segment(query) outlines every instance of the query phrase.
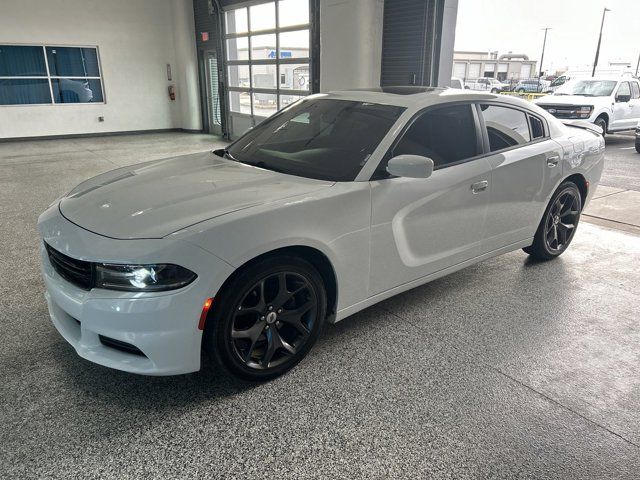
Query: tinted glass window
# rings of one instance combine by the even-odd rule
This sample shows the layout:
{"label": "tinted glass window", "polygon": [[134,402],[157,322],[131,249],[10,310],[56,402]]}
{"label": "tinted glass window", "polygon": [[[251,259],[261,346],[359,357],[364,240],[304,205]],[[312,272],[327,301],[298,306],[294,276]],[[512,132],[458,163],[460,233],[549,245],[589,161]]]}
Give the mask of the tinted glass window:
{"label": "tinted glass window", "polygon": [[335,181],[352,181],[405,108],[365,102],[317,98],[302,101],[269,118],[248,132],[228,148],[228,153],[231,158],[241,162],[293,175]]}
{"label": "tinted glass window", "polygon": [[49,87],[49,83],[46,78],[42,79],[35,78],[31,79],[0,79],[0,105],[42,104],[51,104],[51,97]]}
{"label": "tinted glass window", "polygon": [[531,131],[531,135],[533,139],[541,138],[544,137],[544,129],[542,120],[536,117],[530,116]]}
{"label": "tinted glass window", "polygon": [[42,46],[20,46],[0,45],[0,76],[47,76],[46,66]]}
{"label": "tinted glass window", "polygon": [[51,76],[78,77],[99,77],[99,70],[96,48],[53,47],[47,47],[47,59]]}
{"label": "tinted glass window", "polygon": [[521,111],[506,107],[491,105],[482,105],[481,108],[488,134],[491,151],[495,151],[500,150],[518,145],[524,144],[530,141],[530,137],[526,114]]}
{"label": "tinted glass window", "polygon": [[640,88],[638,83],[636,82],[631,82],[632,98],[640,98]]}
{"label": "tinted glass window", "polygon": [[431,158],[436,168],[440,167],[476,156],[478,152],[477,136],[471,105],[453,105],[428,111],[415,120],[404,134],[393,150],[393,155],[410,154],[419,155]]}
{"label": "tinted glass window", "polygon": [[55,103],[78,103],[103,102],[101,83],[99,79],[52,79],[52,85]]}

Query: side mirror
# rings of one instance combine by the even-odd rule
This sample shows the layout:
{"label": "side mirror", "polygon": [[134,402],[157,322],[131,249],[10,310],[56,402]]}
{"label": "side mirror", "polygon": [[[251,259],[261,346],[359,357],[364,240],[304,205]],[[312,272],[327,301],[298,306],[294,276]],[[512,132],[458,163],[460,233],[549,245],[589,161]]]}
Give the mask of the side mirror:
{"label": "side mirror", "polygon": [[431,176],[434,168],[434,163],[432,159],[422,156],[405,154],[407,155],[398,155],[389,160],[386,169],[388,173],[395,176],[413,178],[427,178]]}
{"label": "side mirror", "polygon": [[631,95],[620,94],[616,96],[616,102],[629,102],[631,98]]}

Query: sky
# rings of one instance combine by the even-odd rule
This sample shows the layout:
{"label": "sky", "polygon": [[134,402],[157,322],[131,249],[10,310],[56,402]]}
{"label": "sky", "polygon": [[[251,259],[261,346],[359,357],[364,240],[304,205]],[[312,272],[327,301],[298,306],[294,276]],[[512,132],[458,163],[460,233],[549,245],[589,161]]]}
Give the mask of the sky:
{"label": "sky", "polygon": [[543,70],[551,73],[556,70],[590,68],[593,64],[604,6],[612,10],[606,14],[598,68],[607,68],[609,61],[626,61],[631,63],[634,72],[640,51],[640,0],[459,0],[456,33],[455,50],[488,51],[527,53],[531,59],[540,61],[544,34],[542,28],[549,27],[544,59]]}

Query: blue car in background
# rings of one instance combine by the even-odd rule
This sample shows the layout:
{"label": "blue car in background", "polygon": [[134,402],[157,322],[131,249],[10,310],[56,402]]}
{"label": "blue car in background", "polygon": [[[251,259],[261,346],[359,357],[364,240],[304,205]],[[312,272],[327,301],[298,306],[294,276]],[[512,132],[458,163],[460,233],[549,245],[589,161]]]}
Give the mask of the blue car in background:
{"label": "blue car in background", "polygon": [[549,90],[550,82],[542,79],[532,78],[534,79],[528,79],[520,80],[516,86],[515,85],[514,91],[518,93],[545,93]]}

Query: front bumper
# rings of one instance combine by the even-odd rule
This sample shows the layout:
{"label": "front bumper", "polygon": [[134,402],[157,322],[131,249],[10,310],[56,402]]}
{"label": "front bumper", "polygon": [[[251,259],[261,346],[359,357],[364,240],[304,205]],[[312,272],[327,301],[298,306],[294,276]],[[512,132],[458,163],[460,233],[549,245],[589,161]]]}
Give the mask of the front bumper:
{"label": "front bumper", "polygon": [[[233,271],[230,266],[215,256],[183,240],[160,239],[144,240],[119,240],[107,238],[87,231],[71,223],[62,216],[54,206],[41,216],[38,226],[44,241],[54,248],[70,256],[84,260],[125,263],[173,263],[185,266],[197,274],[198,278],[187,286],[174,291],[149,293],[123,292],[100,289],[84,290],[66,281],[52,267],[43,243],[41,250],[42,273],[46,288],[45,296],[52,322],[61,335],[73,346],[80,357],[111,368],[144,375],[171,375],[199,371],[202,333],[198,328],[199,319],[205,300],[214,296],[224,280]],[[133,347],[136,353],[118,347],[120,342]]]}

